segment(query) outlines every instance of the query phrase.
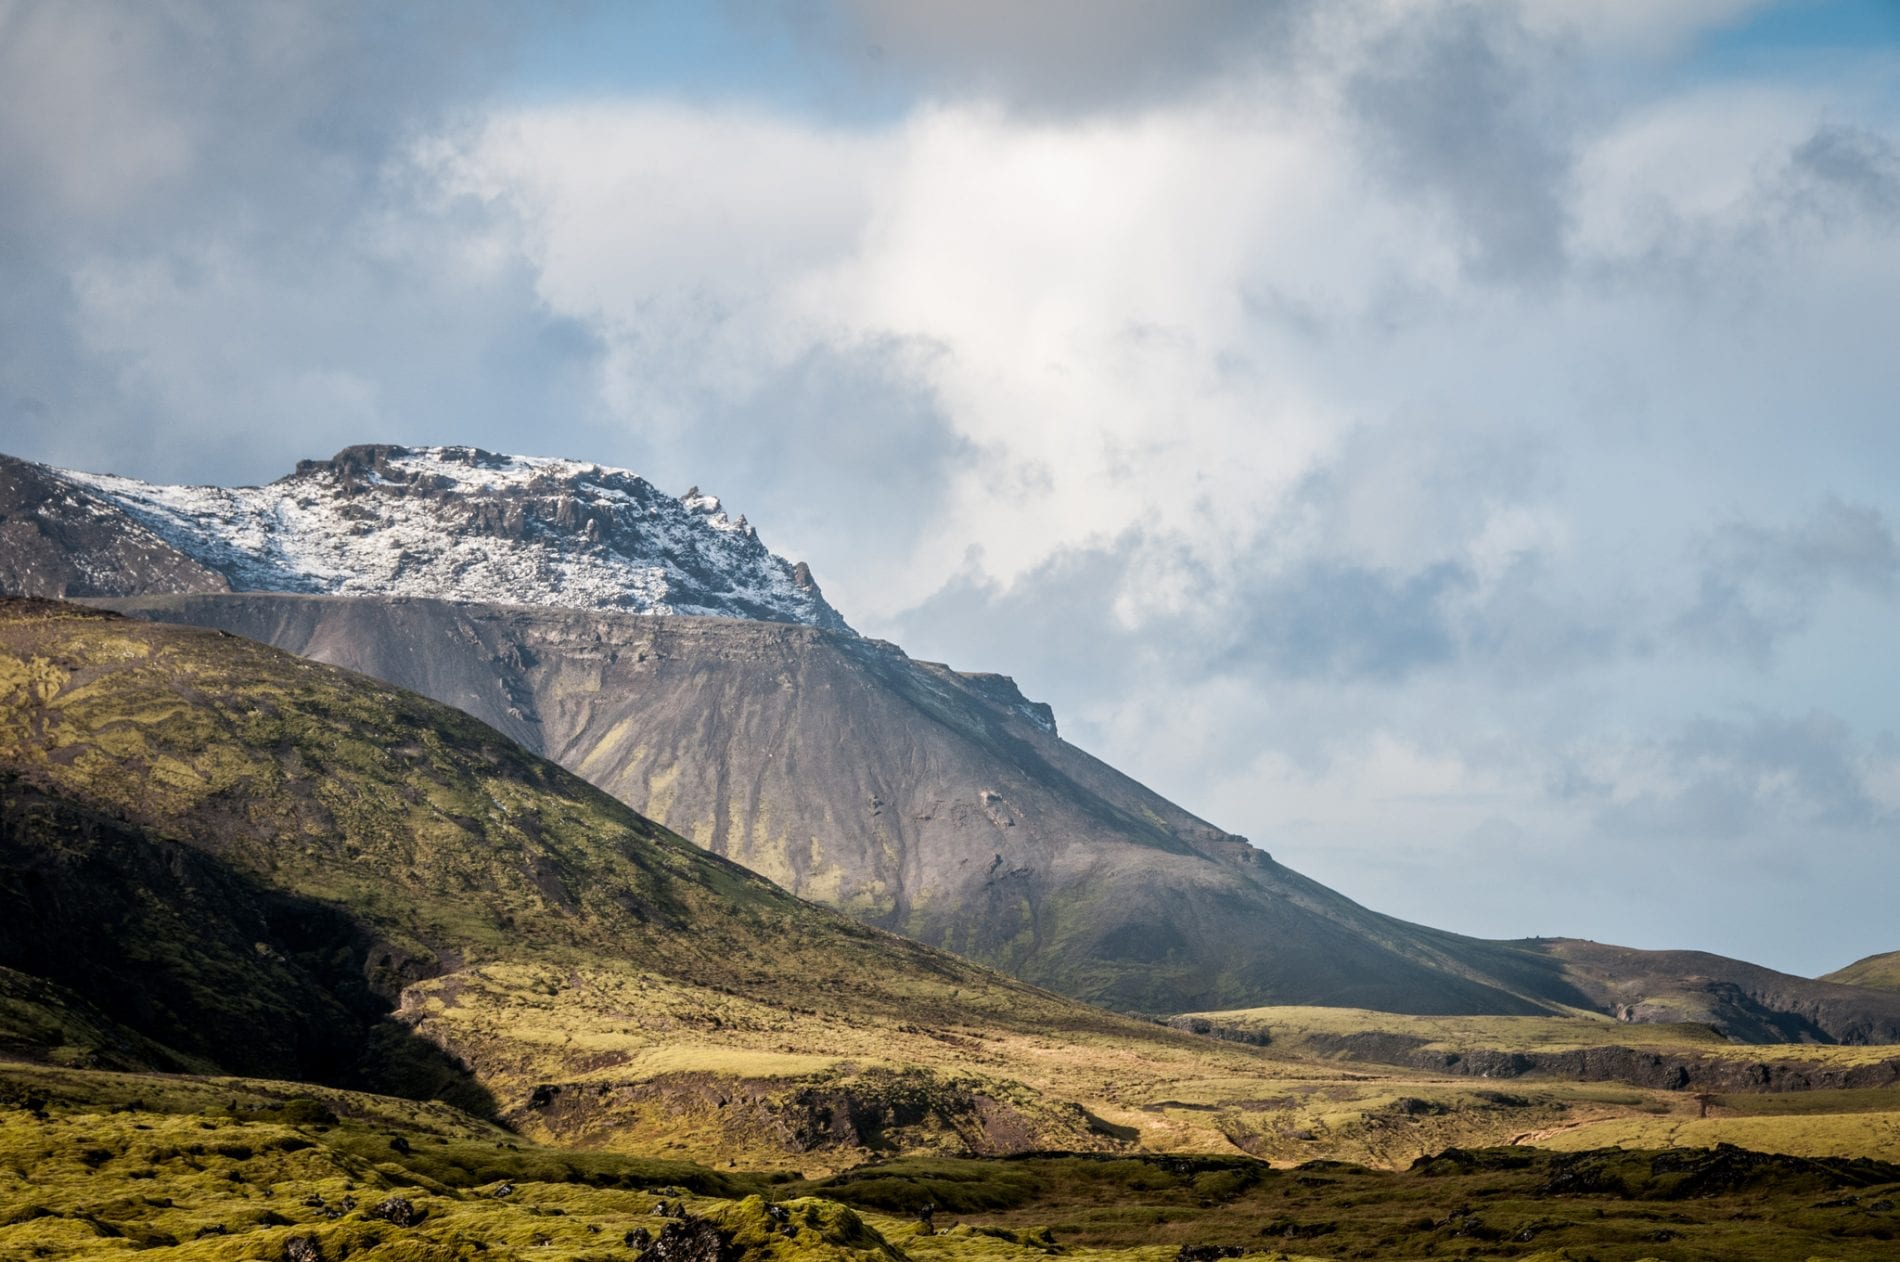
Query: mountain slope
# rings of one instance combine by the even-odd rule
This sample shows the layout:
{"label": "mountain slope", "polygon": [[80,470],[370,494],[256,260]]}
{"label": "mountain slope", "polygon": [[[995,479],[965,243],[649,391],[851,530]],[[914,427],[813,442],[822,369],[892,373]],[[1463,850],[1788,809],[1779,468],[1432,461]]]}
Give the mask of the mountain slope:
{"label": "mountain slope", "polygon": [[1058,739],[1048,711],[1025,700],[1008,680],[911,660],[890,645],[794,626],[415,601],[241,595],[115,601],[140,615],[211,625],[394,681],[473,712],[683,834],[803,894],[1055,989],[1135,1011],[1166,1012],[1260,1003],[1320,1003],[1404,1012],[1527,1013],[1579,1008],[1646,1020],[1704,1020],[1747,1040],[1900,1039],[1900,1004],[1711,956],[1639,952],[1561,941],[1490,943],[1382,917],[1293,872]]}
{"label": "mountain slope", "polygon": [[1840,984],[1900,991],[1900,950],[1866,957],[1846,967],[1823,976],[1820,981]]}
{"label": "mountain slope", "polygon": [[[370,680],[215,632],[134,622],[48,602],[0,601],[1,963],[37,1011],[59,1010],[62,991],[83,999],[118,1046],[117,1063],[199,1064],[480,1101],[528,1133],[774,1164],[795,1153],[1121,1147],[1136,1137],[1097,1119],[1075,1100],[1076,1066],[1101,1045],[1125,1083],[1132,1066],[1259,1066],[1257,1054],[1209,1061],[1202,1042],[1088,1008],[798,900],[759,877],[683,841],[465,715]],[[72,1009],[64,1039],[78,1039],[87,1014]]]}
{"label": "mountain slope", "polygon": [[1406,1010],[1541,1011],[1498,978],[1539,962],[1511,948],[1473,942],[1380,917],[1274,863],[1268,855],[1183,811],[1056,737],[1048,712],[1023,700],[1009,681],[912,661],[892,646],[804,627],[707,619],[656,619],[577,611],[506,609],[443,602],[241,597],[127,604],[147,614],[205,622],[426,692],[471,711],[696,841],[802,894],[1044,985],[1127,1009],[1173,1012],[1231,993],[1312,996]]}
{"label": "mountain slope", "polygon": [[696,488],[675,499],[630,472],[566,460],[501,456],[472,447],[349,447],[330,460],[301,462],[294,473],[263,488],[179,487],[58,469],[0,456],[0,534],[23,559],[0,570],[3,592],[48,597],[160,591],[268,590],[355,594],[408,594],[561,606],[772,619],[843,629],[843,619],[826,603],[806,567],[774,557],[743,518],[732,520]]}
{"label": "mountain slope", "polygon": [[[261,489],[165,488],[14,463],[16,500],[0,499],[0,517],[38,550],[10,581],[27,586],[83,581],[96,591],[169,591],[195,585],[152,557],[211,567],[204,595],[132,601],[144,615],[213,625],[409,686],[468,711],[708,847],[853,915],[1091,1000],[1150,1013],[1309,1002],[1427,1013],[1522,1013],[1577,1007],[1647,1019],[1707,1019],[1738,1038],[1867,1038],[1897,1028],[1879,999],[1706,956],[1633,953],[1581,944],[1483,942],[1379,916],[1304,878],[1059,740],[1052,715],[1000,676],[962,674],[852,635],[801,570],[767,554],[752,533],[694,494],[674,502],[627,473],[458,448],[361,447]],[[450,599],[222,594],[228,586],[424,594]],[[621,610],[724,615],[715,619],[631,616]],[[497,594],[534,610],[487,605]]]}
{"label": "mountain slope", "polygon": [[231,586],[223,575],[187,555],[108,500],[81,487],[45,466],[0,455],[0,593],[49,597],[126,595],[162,592],[225,591]]}

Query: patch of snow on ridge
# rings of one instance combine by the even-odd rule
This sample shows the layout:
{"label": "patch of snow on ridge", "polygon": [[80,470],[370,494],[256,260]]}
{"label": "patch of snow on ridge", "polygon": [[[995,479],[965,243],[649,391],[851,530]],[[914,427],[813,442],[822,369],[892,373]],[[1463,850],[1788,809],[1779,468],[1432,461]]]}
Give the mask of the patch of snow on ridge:
{"label": "patch of snow on ridge", "polygon": [[744,518],[733,520],[699,488],[671,497],[629,471],[562,459],[495,455],[476,448],[371,446],[348,448],[329,461],[302,461],[295,473],[266,487],[157,486],[118,476],[58,471],[58,476],[112,501],[175,548],[225,575],[236,590],[401,596],[787,621],[849,630],[804,569],[770,553]]}

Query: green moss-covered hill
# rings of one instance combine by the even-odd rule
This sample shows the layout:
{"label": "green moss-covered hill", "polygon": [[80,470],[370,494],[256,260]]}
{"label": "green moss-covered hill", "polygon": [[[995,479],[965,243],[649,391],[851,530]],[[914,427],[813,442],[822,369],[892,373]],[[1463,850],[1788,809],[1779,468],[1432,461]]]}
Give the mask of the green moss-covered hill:
{"label": "green moss-covered hill", "polygon": [[1834,983],[1900,991],[1900,950],[1866,957],[1844,968],[1823,976],[1820,980]]}
{"label": "green moss-covered hill", "polygon": [[1175,1056],[1193,1040],[1093,1010],[798,900],[759,876],[691,845],[466,715],[374,681],[217,632],[134,622],[49,601],[0,601],[0,1044],[15,1054],[74,1064],[243,1072],[442,1097],[538,1133],[715,1156],[831,1151],[1004,1151],[1035,1146],[1112,1147],[1133,1139],[1030,1079],[1056,1070],[983,1049],[973,1035],[1045,1045],[1099,1041]]}
{"label": "green moss-covered hill", "polygon": [[901,1158],[811,1180],[540,1146],[442,1106],[269,1082],[56,1070],[0,1064],[0,1257],[11,1259],[151,1258],[154,1262],[477,1262],[598,1262],[626,1258],[736,1262],[1159,1262],[1239,1256],[1261,1259],[1514,1258],[1532,1262],[1635,1262],[1647,1258],[1765,1262],[1808,1257],[1886,1262],[1900,1228],[1900,1166],[1863,1158],[1774,1156],[1725,1145],[1703,1150],[1448,1148],[1391,1171],[1326,1160],[1277,1169],[1244,1156],[1034,1154],[1016,1158]]}

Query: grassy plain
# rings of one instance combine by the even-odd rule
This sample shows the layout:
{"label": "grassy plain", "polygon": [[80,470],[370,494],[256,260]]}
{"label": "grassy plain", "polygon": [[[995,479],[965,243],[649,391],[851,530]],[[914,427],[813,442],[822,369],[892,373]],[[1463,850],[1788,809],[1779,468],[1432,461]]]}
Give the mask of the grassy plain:
{"label": "grassy plain", "polygon": [[1579,1012],[1573,1016],[1422,1016],[1357,1009],[1304,1006],[1276,1006],[1185,1015],[1237,1031],[1252,1031],[1269,1037],[1276,1046],[1307,1047],[1326,1039],[1384,1034],[1419,1040],[1419,1046],[1447,1050],[1572,1050],[1609,1044],[1701,1049],[1730,1046],[1729,1041],[1705,1025],[1673,1024],[1634,1026],[1594,1013]]}
{"label": "grassy plain", "polygon": [[1880,1066],[1900,1059],[1900,1046],[1881,1044],[1793,1043],[1737,1043],[1699,1022],[1621,1022],[1604,1015],[1579,1011],[1575,1016],[1422,1016],[1346,1008],[1282,1006],[1186,1014],[1175,1021],[1234,1039],[1256,1038],[1263,1045],[1299,1055],[1377,1061],[1418,1052],[1460,1054],[1487,1052],[1550,1054],[1614,1048],[1644,1051],[1687,1060],[1748,1064],[1783,1062],[1838,1069]]}
{"label": "grassy plain", "polygon": [[0,1065],[0,1257],[30,1259],[152,1258],[153,1262],[234,1262],[291,1257],[307,1241],[326,1262],[435,1262],[450,1259],[590,1261],[636,1256],[639,1242],[712,1230],[735,1258],[849,1262],[1069,1258],[1085,1262],[1171,1262],[1183,1245],[1238,1248],[1257,1258],[1523,1258],[1545,1262],[1890,1257],[1899,1226],[1900,1164],[1768,1157],[1729,1148],[1701,1151],[1452,1150],[1393,1172],[1323,1161],[1280,1170],[1243,1156],[1027,1155],[1015,1158],[900,1158],[813,1179],[539,1145],[445,1106],[286,1083]]}

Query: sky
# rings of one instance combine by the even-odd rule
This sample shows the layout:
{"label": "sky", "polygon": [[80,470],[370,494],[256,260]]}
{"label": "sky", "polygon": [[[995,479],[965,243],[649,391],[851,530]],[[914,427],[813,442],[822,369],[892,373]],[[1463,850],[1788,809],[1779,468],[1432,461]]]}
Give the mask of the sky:
{"label": "sky", "polygon": [[716,492],[783,555],[806,560],[847,619],[923,658],[1014,675],[1083,747],[1285,862],[1381,911],[1482,936],[1562,935],[1722,952],[1810,975],[1900,943],[1900,0],[1063,0],[938,4],[827,0],[596,4],[0,1],[0,452],[166,482],[261,483],[353,442],[460,443],[632,467],[666,489]]}

